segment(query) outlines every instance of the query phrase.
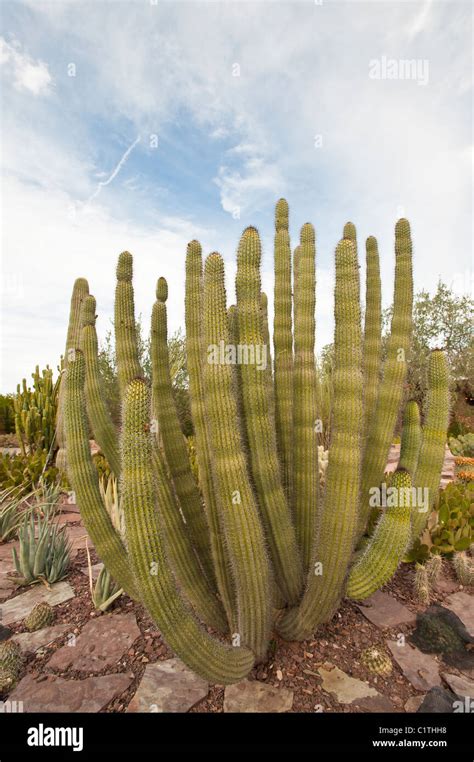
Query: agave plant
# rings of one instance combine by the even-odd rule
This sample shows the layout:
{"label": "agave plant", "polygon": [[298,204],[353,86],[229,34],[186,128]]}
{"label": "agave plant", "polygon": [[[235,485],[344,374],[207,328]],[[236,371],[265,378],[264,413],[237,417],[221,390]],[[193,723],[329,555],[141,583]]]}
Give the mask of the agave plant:
{"label": "agave plant", "polygon": [[0,491],[0,542],[6,542],[16,538],[20,526],[25,517],[25,498],[21,496],[21,491],[15,488]]}
{"label": "agave plant", "polygon": [[19,578],[15,578],[15,582],[20,585],[29,585],[42,581],[50,585],[64,578],[69,567],[71,546],[67,536],[65,527],[60,528],[58,524],[51,521],[50,517],[35,516],[33,512],[24,521],[19,530],[19,552],[12,548],[14,562]]}

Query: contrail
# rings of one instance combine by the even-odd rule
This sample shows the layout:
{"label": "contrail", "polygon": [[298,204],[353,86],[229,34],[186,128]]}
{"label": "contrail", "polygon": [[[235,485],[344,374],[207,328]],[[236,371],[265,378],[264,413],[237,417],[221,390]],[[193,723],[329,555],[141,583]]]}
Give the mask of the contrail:
{"label": "contrail", "polygon": [[138,136],[125,152],[110,175],[106,180],[99,182],[96,189],[93,194],[89,197],[85,203],[85,205],[89,204],[90,202],[98,196],[102,188],[106,186],[111,183],[118,174],[123,166],[126,162],[130,154],[135,147],[140,141],[140,136]]}

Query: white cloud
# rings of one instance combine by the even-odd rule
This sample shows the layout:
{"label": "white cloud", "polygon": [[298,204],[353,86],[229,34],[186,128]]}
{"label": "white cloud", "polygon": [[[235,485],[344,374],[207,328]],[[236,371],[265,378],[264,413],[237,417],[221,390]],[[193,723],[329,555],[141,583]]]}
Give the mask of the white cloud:
{"label": "white cloud", "polygon": [[103,338],[113,315],[114,276],[117,257],[125,248],[134,254],[134,279],[137,314],[142,313],[146,331],[154,299],[156,278],[165,276],[169,284],[169,328],[171,332],[184,324],[184,265],[187,241],[199,237],[204,244],[214,233],[177,219],[161,224],[151,231],[122,219],[113,218],[97,204],[71,215],[71,198],[59,191],[40,190],[10,177],[3,182],[2,273],[1,369],[0,388],[2,392],[13,391],[21,376],[33,371],[37,364],[55,367],[64,348],[72,284],[77,277],[87,277],[92,294],[96,296],[99,316],[98,331]]}
{"label": "white cloud", "polygon": [[26,90],[36,96],[50,93],[52,88],[52,79],[47,64],[40,60],[35,62],[30,56],[22,51],[21,45],[17,42],[9,43],[4,38],[0,38],[0,65],[5,66],[12,76],[13,85],[17,90],[22,91]]}
{"label": "white cloud", "polygon": [[101,180],[94,191],[85,203],[87,205],[98,196],[102,188],[110,184],[117,176],[126,162],[131,152],[140,141],[140,137],[139,135],[126,150],[111,173],[106,180]]}

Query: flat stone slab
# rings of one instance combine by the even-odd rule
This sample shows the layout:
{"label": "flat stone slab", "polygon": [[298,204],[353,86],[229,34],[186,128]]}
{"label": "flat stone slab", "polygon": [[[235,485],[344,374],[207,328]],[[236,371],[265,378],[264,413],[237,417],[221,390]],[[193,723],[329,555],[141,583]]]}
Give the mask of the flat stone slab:
{"label": "flat stone slab", "polygon": [[379,693],[367,683],[352,677],[348,675],[337,667],[334,666],[331,670],[323,667],[319,668],[318,672],[322,678],[322,687],[326,692],[330,693],[342,704],[352,704],[364,699],[371,697],[379,697]]}
{"label": "flat stone slab", "polygon": [[443,601],[443,606],[451,610],[457,615],[464,625],[470,636],[474,638],[474,597],[473,595],[463,591],[459,591],[449,597]]}
{"label": "flat stone slab", "polygon": [[406,702],[404,706],[405,712],[412,713],[416,713],[420,707],[424,699],[424,694],[419,696],[414,696],[409,698]]}
{"label": "flat stone slab", "polygon": [[381,628],[389,628],[396,627],[403,624],[410,624],[416,622],[416,614],[412,612],[393,597],[387,593],[378,591],[365,600],[363,604],[358,604],[358,608],[369,621]]}
{"label": "flat stone slab", "polygon": [[6,543],[0,544],[0,576],[8,574],[15,571],[15,567],[13,559],[13,554],[12,552],[14,547],[18,553],[19,545],[19,540],[15,540]]}
{"label": "flat stone slab", "polygon": [[441,681],[439,674],[439,664],[433,656],[422,652],[407,642],[403,646],[394,641],[388,641],[387,643],[394,659],[408,680],[417,690],[424,691],[429,691],[432,687],[441,686]]}
{"label": "flat stone slab", "polygon": [[137,690],[126,711],[132,713],[138,712],[143,713],[153,712],[158,713],[167,712],[182,713],[186,712],[198,702],[207,696],[209,689],[208,683],[189,669],[177,657],[160,662],[147,665],[143,677]]}
{"label": "flat stone slab", "polygon": [[224,713],[282,713],[290,711],[293,705],[293,692],[285,688],[276,688],[270,685],[256,681],[245,680],[226,687],[224,695]]}
{"label": "flat stone slab", "polygon": [[75,645],[65,645],[53,654],[47,665],[47,669],[54,669],[65,670],[72,666],[77,671],[92,672],[98,672],[116,665],[125,652],[141,634],[136,622],[136,616],[132,613],[124,614],[108,614],[89,621],[75,640]]}
{"label": "flat stone slab", "polygon": [[89,550],[94,546],[85,529],[81,524],[77,526],[68,526],[67,533],[71,546],[71,558],[75,558],[79,550],[86,548],[86,540]]}
{"label": "flat stone slab", "polygon": [[[91,564],[92,579],[95,581],[98,577],[104,565],[103,563],[99,562],[99,563],[92,565]],[[80,571],[86,576],[89,577],[89,568],[90,567],[86,566],[85,567],[81,567]]]}
{"label": "flat stone slab", "polygon": [[422,703],[418,709],[418,713],[454,713],[454,703],[458,700],[450,691],[438,686],[431,689],[424,698]]}
{"label": "flat stone slab", "polygon": [[44,584],[38,584],[24,592],[14,598],[0,604],[0,621],[5,625],[24,619],[39,602],[46,602],[52,606],[60,604],[74,597],[74,592],[71,586],[65,581],[53,584],[49,590]]}
{"label": "flat stone slab", "polygon": [[469,698],[474,699],[474,681],[466,677],[445,673],[441,674],[445,681],[453,692],[459,696],[462,697],[468,696]]}
{"label": "flat stone slab", "polygon": [[11,639],[17,643],[23,652],[35,652],[53,642],[67,632],[71,630],[71,626],[67,624],[57,624],[32,632],[27,632],[13,635]]}
{"label": "flat stone slab", "polygon": [[396,707],[387,697],[380,694],[375,695],[377,696],[369,696],[354,700],[350,705],[356,707],[359,711],[369,713],[391,713],[400,712],[400,709]]}
{"label": "flat stone slab", "polygon": [[52,675],[46,680],[37,682],[31,674],[22,679],[9,696],[9,701],[23,701],[23,712],[30,712],[47,713],[51,712],[70,713],[82,712],[93,713],[97,712],[103,708],[113,699],[124,692],[130,685],[132,678],[125,674],[114,674],[110,675],[91,677],[81,680],[67,680]]}

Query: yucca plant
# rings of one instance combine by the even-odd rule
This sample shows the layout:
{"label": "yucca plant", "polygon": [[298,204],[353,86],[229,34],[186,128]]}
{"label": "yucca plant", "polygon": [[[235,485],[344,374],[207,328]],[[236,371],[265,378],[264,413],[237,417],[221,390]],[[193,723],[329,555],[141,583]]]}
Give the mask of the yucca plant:
{"label": "yucca plant", "polygon": [[20,585],[28,585],[40,582],[51,584],[64,578],[69,567],[71,546],[67,536],[66,527],[61,528],[48,517],[35,516],[32,511],[30,516],[25,519],[19,530],[19,550],[12,549],[13,557],[16,570],[19,576],[14,578],[16,583]]}
{"label": "yucca plant", "polygon": [[[167,334],[167,282],[158,279],[151,323],[152,384],[150,389],[139,362],[132,278],[132,254],[123,251],[118,261],[114,322],[118,377],[124,405],[120,434],[109,416],[97,359],[96,304],[83,278],[75,283],[68,336],[77,335],[67,366],[64,416],[68,471],[86,528],[105,567],[128,595],[144,604],[170,646],[194,671],[217,683],[232,683],[245,677],[256,663],[265,659],[274,628],[283,638],[302,640],[313,636],[319,625],[330,620],[344,596],[358,600],[366,598],[392,577],[405,553],[423,530],[438,490],[448,423],[448,371],[442,350],[431,352],[428,400],[416,454],[413,436],[402,437],[401,464],[391,479],[392,499],[381,513],[371,536],[365,536],[376,490],[378,494],[403,399],[412,321],[412,272],[410,227],[406,219],[396,224],[394,307],[385,363],[381,361],[379,260],[376,239],[367,239],[367,288],[365,322],[362,328],[356,232],[353,223],[346,224],[335,258],[335,333],[332,378],[331,442],[323,489],[320,485],[318,461],[318,396],[315,351],[315,231],[308,222],[302,227],[299,245],[292,257],[288,227],[288,205],[282,198],[276,208],[273,362],[270,355],[267,301],[260,283],[261,246],[256,228],[245,229],[238,250],[235,305],[227,307],[223,258],[214,251],[203,264],[200,243],[192,241],[187,250],[185,307],[187,364],[199,481],[196,485],[172,392]],[[90,455],[89,428],[120,483],[120,500],[125,519],[125,542],[114,526],[101,495],[98,476]],[[230,638],[226,642],[210,633],[209,626]],[[419,491],[424,494],[423,506],[417,502]]]}

